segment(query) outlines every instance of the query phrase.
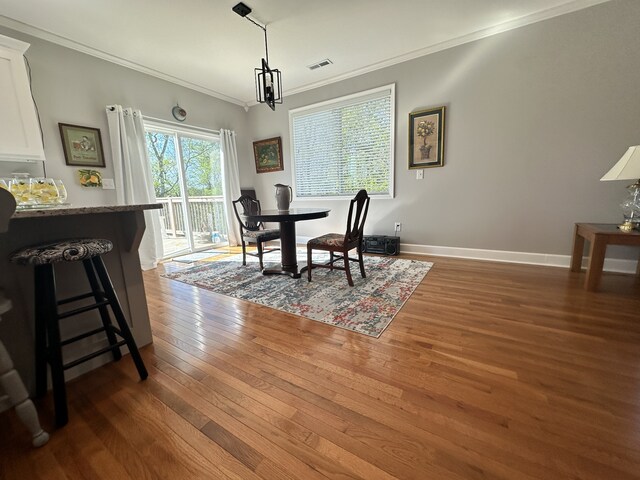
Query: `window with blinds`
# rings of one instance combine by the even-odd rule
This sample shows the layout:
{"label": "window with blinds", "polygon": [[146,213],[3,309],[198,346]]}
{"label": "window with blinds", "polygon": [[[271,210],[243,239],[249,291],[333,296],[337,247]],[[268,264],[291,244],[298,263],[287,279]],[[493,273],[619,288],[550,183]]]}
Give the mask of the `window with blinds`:
{"label": "window with blinds", "polygon": [[351,197],[364,187],[370,196],[393,197],[393,153],[395,97],[394,84],[290,111],[290,122],[293,162],[294,191],[296,199],[305,199],[339,197]]}

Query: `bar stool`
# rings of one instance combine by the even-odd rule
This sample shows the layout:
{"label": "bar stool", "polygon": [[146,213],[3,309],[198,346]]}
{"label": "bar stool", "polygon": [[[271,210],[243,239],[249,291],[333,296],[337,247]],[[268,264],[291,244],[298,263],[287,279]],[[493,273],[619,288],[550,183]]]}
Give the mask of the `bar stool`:
{"label": "bar stool", "polygon": [[[112,251],[113,245],[108,239],[73,239],[24,248],[13,253],[10,258],[11,262],[21,265],[34,266],[35,290],[35,336],[36,396],[41,397],[45,395],[47,387],[47,362],[50,367],[53,390],[56,426],[64,426],[68,421],[68,411],[64,375],[64,371],[105,353],[111,351],[115,362],[122,357],[120,346],[127,345],[141,379],[147,378],[148,374],[141,357],[102,259],[101,255]],[[82,261],[91,292],[60,300],[56,298],[54,263]],[[64,340],[60,336],[59,321],[98,308],[103,326]],[[65,364],[62,360],[62,347],[102,332],[106,334],[109,345]],[[59,313],[58,306],[92,297],[96,302]],[[110,306],[118,327],[112,324],[107,306]],[[123,339],[118,340],[117,335]]]}

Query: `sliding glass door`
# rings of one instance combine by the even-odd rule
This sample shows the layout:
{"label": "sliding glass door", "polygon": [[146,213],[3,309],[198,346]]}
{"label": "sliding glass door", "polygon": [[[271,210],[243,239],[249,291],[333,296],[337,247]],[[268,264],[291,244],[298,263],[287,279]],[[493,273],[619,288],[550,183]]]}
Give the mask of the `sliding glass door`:
{"label": "sliding glass door", "polygon": [[181,254],[218,247],[227,243],[227,228],[224,210],[222,173],[219,138],[215,135],[202,133],[160,125],[146,123],[146,141],[157,201],[163,205],[161,216],[165,257],[172,257]]}

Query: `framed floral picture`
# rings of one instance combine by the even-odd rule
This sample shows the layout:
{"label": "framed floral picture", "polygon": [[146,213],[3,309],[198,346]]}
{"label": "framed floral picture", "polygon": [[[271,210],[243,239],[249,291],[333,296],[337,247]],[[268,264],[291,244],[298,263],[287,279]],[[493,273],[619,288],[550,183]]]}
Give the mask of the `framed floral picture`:
{"label": "framed floral picture", "polygon": [[73,166],[105,167],[105,162],[101,137],[99,128],[95,128],[59,123],[59,128],[64,151],[65,160],[67,165]]}
{"label": "framed floral picture", "polygon": [[445,106],[413,112],[409,114],[409,169],[418,169],[434,167],[440,167],[444,165],[444,146]]}
{"label": "framed floral picture", "polygon": [[282,148],[281,137],[276,137],[272,138],[253,142],[254,155],[257,173],[264,173],[284,170],[283,169]]}

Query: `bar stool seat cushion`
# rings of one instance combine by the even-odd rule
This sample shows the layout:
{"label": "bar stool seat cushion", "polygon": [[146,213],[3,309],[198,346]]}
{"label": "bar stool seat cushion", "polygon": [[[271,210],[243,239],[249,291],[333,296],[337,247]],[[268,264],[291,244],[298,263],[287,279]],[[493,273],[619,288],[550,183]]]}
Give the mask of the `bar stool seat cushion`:
{"label": "bar stool seat cushion", "polygon": [[97,239],[85,238],[83,239],[71,239],[28,247],[18,250],[10,255],[10,262],[22,265],[42,265],[63,262],[70,262],[83,260],[107,253],[112,250],[113,246],[111,241],[104,239]]}

